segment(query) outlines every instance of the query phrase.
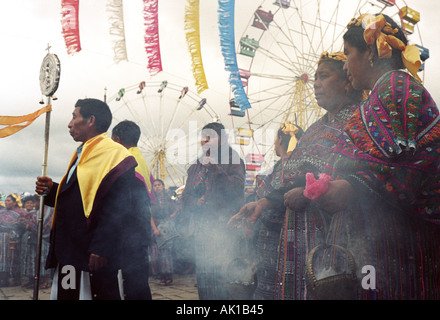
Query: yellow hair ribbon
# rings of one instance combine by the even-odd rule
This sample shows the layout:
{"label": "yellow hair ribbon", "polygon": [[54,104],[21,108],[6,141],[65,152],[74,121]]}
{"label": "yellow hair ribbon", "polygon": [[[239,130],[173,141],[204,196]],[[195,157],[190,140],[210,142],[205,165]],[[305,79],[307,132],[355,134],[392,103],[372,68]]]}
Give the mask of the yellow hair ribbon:
{"label": "yellow hair ribbon", "polygon": [[289,154],[296,148],[297,142],[296,134],[299,130],[298,128],[289,121],[287,121],[281,125],[282,132],[285,134],[289,134],[291,137],[289,141],[288,149],[287,150],[287,154]]}
{"label": "yellow hair ribbon", "polygon": [[399,39],[393,35],[398,32],[398,28],[392,28],[385,18],[382,14],[376,16],[369,14],[364,14],[357,18],[350,21],[347,27],[364,25],[364,39],[367,44],[373,44],[375,41],[377,47],[379,59],[385,58],[386,59],[391,57],[392,53],[392,48],[402,51],[402,58],[404,65],[413,76],[421,82],[421,80],[417,73],[421,65],[420,52],[416,45],[406,45]]}
{"label": "yellow hair ribbon", "polygon": [[327,60],[333,60],[345,62],[347,59],[346,55],[342,52],[340,52],[330,53],[326,51],[322,52],[322,53],[318,62],[318,65],[320,65],[322,61]]}
{"label": "yellow hair ribbon", "polygon": [[10,196],[17,202],[19,200],[19,196],[15,194],[12,193],[8,195]]}

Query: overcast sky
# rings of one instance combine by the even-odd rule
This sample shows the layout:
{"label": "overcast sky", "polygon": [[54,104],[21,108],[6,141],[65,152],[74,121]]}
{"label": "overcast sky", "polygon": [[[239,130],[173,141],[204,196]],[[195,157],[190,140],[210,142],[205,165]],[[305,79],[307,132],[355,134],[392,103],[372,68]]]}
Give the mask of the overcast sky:
{"label": "overcast sky", "polygon": [[[61,77],[59,89],[56,93],[58,100],[54,101],[51,122],[49,149],[48,175],[58,181],[64,174],[69,160],[78,144],[71,139],[67,127],[76,100],[85,97],[103,98],[105,87],[109,96],[115,94],[120,88],[135,84],[141,79],[155,81],[166,79],[170,82],[189,86],[194,91],[194,81],[183,26],[185,0],[159,1],[159,19],[161,52],[164,72],[152,78],[148,75],[143,40],[142,0],[124,1],[125,27],[129,62],[114,63],[107,16],[105,9],[106,0],[80,0],[80,31],[82,51],[72,56],[67,54],[61,33],[60,14],[60,0],[16,0],[0,2],[0,33],[3,45],[0,55],[3,66],[0,100],[0,115],[22,115],[30,113],[42,107],[39,103],[41,96],[39,84],[39,70],[48,42],[51,46],[50,52],[57,54],[61,62]],[[41,116],[30,126],[18,133],[0,140],[1,153],[0,162],[0,193],[8,194],[12,192],[33,192],[35,177],[41,174],[43,157],[45,116]],[[209,87],[200,97],[207,97],[210,106],[220,114],[226,126],[230,125],[227,115],[229,94],[228,77],[219,45],[218,28],[217,0],[203,0],[200,8],[201,14],[202,56]],[[424,46],[430,48],[430,58],[426,63],[425,85],[436,101],[440,101],[440,76],[438,64],[440,49],[438,38],[440,2],[432,0],[406,0],[409,6],[420,12],[421,20],[418,25]],[[235,9],[236,41],[244,34],[258,5],[274,1],[246,0],[236,0]],[[402,7],[405,2],[397,0]],[[303,0],[304,5],[310,1]]]}

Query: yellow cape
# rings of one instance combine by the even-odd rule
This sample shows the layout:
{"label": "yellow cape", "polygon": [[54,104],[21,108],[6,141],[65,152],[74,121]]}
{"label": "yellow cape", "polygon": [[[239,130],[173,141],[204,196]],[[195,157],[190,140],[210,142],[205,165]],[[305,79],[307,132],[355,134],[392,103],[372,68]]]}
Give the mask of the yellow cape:
{"label": "yellow cape", "polygon": [[[91,213],[97,191],[106,175],[126,158],[132,156],[130,152],[126,148],[112,140],[106,133],[103,133],[85,142],[83,148],[77,167],[77,177],[83,204],[85,216],[88,218]],[[77,157],[76,151],[75,151],[68,167],[69,169],[75,161]],[[67,177],[68,171],[61,181],[57,192],[59,192]]]}
{"label": "yellow cape", "polygon": [[132,147],[127,150],[135,157],[136,161],[138,164],[135,170],[138,173],[142,176],[145,182],[149,192],[151,192],[151,187],[152,189],[150,178],[150,170],[139,148],[135,147]]}

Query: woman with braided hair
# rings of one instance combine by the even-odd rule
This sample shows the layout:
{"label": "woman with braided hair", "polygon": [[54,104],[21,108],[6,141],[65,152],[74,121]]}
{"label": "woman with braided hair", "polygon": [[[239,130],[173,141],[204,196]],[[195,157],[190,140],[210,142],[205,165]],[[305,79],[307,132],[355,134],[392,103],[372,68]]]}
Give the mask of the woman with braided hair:
{"label": "woman with braided hair", "polygon": [[[278,210],[263,210],[257,224],[253,226],[254,233],[251,234],[250,239],[252,249],[251,254],[256,264],[256,270],[257,284],[254,293],[254,300],[273,300],[275,295],[276,264],[279,239],[282,225],[284,218],[284,214]],[[274,189],[280,187],[283,183],[283,174],[285,167],[290,155],[296,147],[298,141],[304,133],[300,127],[293,124],[289,121],[285,121],[280,127],[277,132],[274,146],[276,155],[280,158],[271,169],[269,173],[256,176],[256,193],[257,199],[261,199]]]}
{"label": "woman with braided hair", "polygon": [[251,225],[260,219],[264,223],[270,222],[273,227],[278,224],[280,238],[271,255],[272,267],[265,266],[266,270],[270,270],[273,283],[269,285],[266,277],[263,283],[258,283],[255,298],[264,299],[300,300],[309,298],[306,288],[306,274],[305,270],[307,253],[316,245],[322,242],[325,236],[324,223],[321,212],[315,208],[308,205],[310,201],[303,194],[305,186],[307,173],[317,174],[323,171],[328,163],[335,145],[347,122],[363,97],[363,90],[354,90],[342,68],[347,57],[341,52],[331,53],[322,52],[315,75],[314,89],[318,105],[327,111],[325,115],[309,127],[304,133],[294,149],[283,163],[283,169],[281,177],[282,183],[264,185],[264,195],[256,202],[246,204],[229,222],[239,222],[242,217]]}
{"label": "woman with braided hair", "polygon": [[347,57],[344,67],[353,86],[358,89],[371,90],[368,99],[362,103],[347,123],[344,133],[337,145],[330,170],[334,180],[329,183],[327,191],[312,202],[333,215],[333,227],[327,238],[351,251],[356,261],[358,276],[363,278],[359,298],[368,299],[440,299],[440,280],[439,276],[440,262],[440,226],[439,170],[440,166],[440,116],[438,108],[427,90],[423,87],[417,74],[420,64],[419,50],[414,46],[409,45],[400,27],[388,16],[380,15],[363,15],[351,21],[344,36],[344,51]]}

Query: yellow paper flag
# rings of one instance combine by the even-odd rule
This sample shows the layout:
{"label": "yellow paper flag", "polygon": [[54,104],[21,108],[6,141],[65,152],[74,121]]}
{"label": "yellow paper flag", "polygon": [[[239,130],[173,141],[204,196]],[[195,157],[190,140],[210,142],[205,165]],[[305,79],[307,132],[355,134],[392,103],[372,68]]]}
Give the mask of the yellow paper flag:
{"label": "yellow paper flag", "polygon": [[0,116],[0,126],[6,126],[1,128],[0,129],[0,139],[11,135],[23,129],[31,124],[41,115],[52,110],[50,105],[48,105],[31,114],[26,115],[22,116]]}
{"label": "yellow paper flag", "polygon": [[199,0],[187,0],[187,4],[185,8],[184,28],[186,32],[186,38],[189,51],[191,56],[192,62],[193,75],[196,81],[196,87],[199,94],[208,88],[208,86],[204,70],[201,52],[200,34],[199,25]]}

